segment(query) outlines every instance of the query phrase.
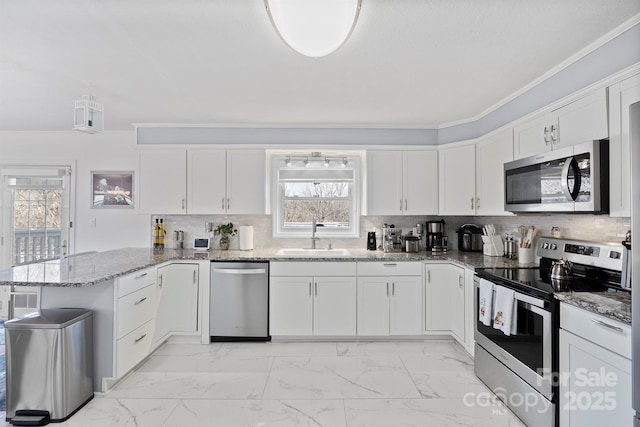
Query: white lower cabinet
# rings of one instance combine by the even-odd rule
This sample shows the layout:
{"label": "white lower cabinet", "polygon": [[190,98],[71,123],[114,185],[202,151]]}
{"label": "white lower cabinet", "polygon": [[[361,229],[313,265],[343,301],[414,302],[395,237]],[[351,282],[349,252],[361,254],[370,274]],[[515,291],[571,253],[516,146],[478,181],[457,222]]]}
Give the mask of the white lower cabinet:
{"label": "white lower cabinet", "polygon": [[465,299],[466,289],[464,268],[450,264],[435,264],[427,263],[425,267],[425,287],[424,291],[425,303],[425,320],[424,329],[426,334],[452,334],[464,346],[466,336],[465,331]]}
{"label": "white lower cabinet", "polygon": [[[357,311],[358,315],[357,336],[409,336],[422,334],[421,322],[422,316],[422,279],[420,262],[392,263],[358,263],[358,276]],[[376,275],[381,273],[397,275]]]}
{"label": "white lower cabinet", "polygon": [[[344,262],[271,262],[270,267],[270,335],[275,336],[356,336],[356,290],[355,263]],[[302,273],[312,273],[306,276]]]}
{"label": "white lower cabinet", "polygon": [[157,303],[155,337],[153,342],[158,342],[164,339],[170,332],[197,332],[198,302],[198,264],[173,263],[157,269],[156,285],[157,289]]}
{"label": "white lower cabinet", "polygon": [[631,405],[632,379],[631,374],[631,327],[566,303],[561,303],[560,358],[559,390],[560,420],[561,427],[618,426],[633,426],[633,411]]}

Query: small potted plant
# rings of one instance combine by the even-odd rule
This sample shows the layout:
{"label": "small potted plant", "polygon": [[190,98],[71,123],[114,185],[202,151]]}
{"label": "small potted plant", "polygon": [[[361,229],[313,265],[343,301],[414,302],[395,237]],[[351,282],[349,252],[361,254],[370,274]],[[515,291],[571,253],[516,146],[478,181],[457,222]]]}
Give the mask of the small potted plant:
{"label": "small potted plant", "polygon": [[230,237],[237,234],[238,230],[234,228],[233,223],[230,222],[226,224],[221,224],[216,227],[214,231],[215,235],[220,235],[220,250],[228,250],[230,243]]}

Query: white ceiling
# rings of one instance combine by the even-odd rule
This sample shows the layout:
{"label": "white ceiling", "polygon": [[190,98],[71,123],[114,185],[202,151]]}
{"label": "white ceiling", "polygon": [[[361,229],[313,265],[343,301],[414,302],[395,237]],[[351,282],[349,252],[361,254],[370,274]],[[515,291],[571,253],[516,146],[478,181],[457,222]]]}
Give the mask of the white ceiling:
{"label": "white ceiling", "polygon": [[306,58],[287,47],[272,28],[262,0],[0,0],[0,130],[69,130],[73,123],[73,101],[90,92],[105,108],[105,130],[132,130],[132,123],[198,123],[416,127],[427,128],[472,118],[488,110],[640,12],[640,0],[363,0],[359,19],[351,38],[337,52],[319,59]]}

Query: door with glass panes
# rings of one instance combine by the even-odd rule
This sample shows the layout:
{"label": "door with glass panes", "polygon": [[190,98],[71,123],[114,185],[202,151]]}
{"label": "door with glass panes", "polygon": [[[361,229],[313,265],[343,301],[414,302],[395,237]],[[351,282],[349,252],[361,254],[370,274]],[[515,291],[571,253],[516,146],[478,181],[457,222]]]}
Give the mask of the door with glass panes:
{"label": "door with glass panes", "polygon": [[[7,268],[64,257],[70,253],[70,183],[71,167],[37,167],[11,166],[0,168],[0,177],[2,181],[2,196],[0,200],[0,267]],[[6,319],[30,313],[39,308],[39,287],[3,287],[0,291],[0,319]],[[15,274],[21,274],[18,269],[13,275],[16,280]]]}

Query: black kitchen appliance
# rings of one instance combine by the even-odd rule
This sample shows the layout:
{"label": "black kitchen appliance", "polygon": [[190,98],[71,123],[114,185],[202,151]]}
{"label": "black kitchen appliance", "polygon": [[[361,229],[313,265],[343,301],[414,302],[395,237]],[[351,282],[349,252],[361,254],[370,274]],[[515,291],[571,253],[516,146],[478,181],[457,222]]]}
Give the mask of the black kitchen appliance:
{"label": "black kitchen appliance", "polygon": [[[505,404],[528,425],[558,426],[560,403],[557,377],[553,374],[559,372],[559,340],[560,330],[558,293],[587,291],[596,292],[627,293],[621,286],[622,256],[622,244],[600,243],[542,237],[537,243],[537,255],[541,257],[539,268],[505,268],[477,269],[475,280],[475,371],[477,376],[502,399],[506,399]],[[514,290],[516,303],[515,327],[509,335],[482,322],[479,316],[482,279],[493,284],[495,296],[497,285]],[[568,277],[553,278],[554,265],[562,259],[572,262]],[[535,393],[535,405],[519,405],[509,400],[509,396],[524,395]]]}
{"label": "black kitchen appliance", "polygon": [[434,252],[442,252],[447,250],[447,239],[445,225],[445,221],[441,219],[442,220],[436,221],[426,221],[426,228],[427,250]]}
{"label": "black kitchen appliance", "polygon": [[367,249],[370,250],[376,250],[377,248],[376,237],[376,233],[374,232],[368,232],[367,237]]}
{"label": "black kitchen appliance", "polygon": [[457,231],[458,235],[458,248],[460,251],[475,252],[481,252],[483,249],[482,232],[482,228],[477,225],[473,224],[465,224],[460,227]]}

